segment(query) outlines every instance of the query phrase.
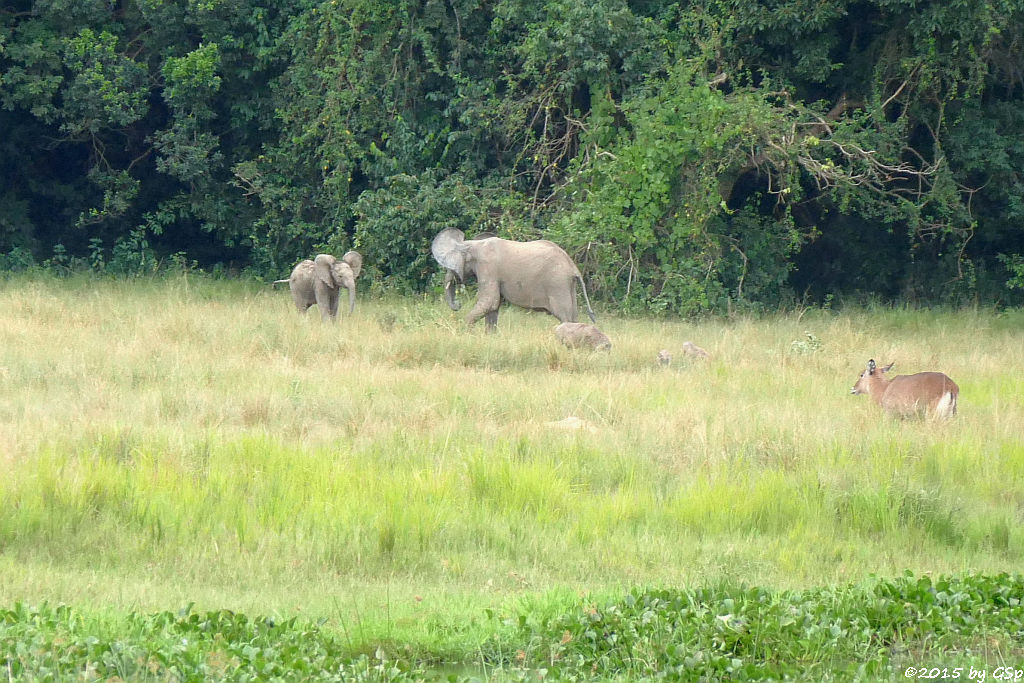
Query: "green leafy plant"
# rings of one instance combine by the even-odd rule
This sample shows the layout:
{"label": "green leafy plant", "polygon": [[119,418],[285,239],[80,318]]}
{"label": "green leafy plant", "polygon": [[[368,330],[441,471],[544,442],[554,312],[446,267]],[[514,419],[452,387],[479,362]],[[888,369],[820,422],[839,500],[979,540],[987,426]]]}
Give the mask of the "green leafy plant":
{"label": "green leafy plant", "polygon": [[120,239],[113,245],[111,257],[107,266],[110,272],[120,275],[142,275],[152,273],[157,269],[158,264],[155,253],[151,248],[144,229],[140,228],[133,231],[125,238]]}
{"label": "green leafy plant", "polygon": [[970,643],[974,635],[1001,636],[1015,640],[1024,634],[1024,607],[1020,598],[1024,577],[1011,575],[947,577],[916,576],[909,572],[896,579],[876,579],[864,585],[776,593],[762,588],[724,585],[697,590],[636,590],[618,600],[583,605],[570,612],[538,622],[531,614],[520,614],[500,641],[500,649],[488,647],[489,655],[502,659],[513,672],[544,671],[545,678],[561,680],[614,677],[637,679],[665,677],[677,680],[812,680],[899,676],[905,663],[896,653],[923,640],[932,644],[926,648],[952,667],[959,661],[979,661],[969,651],[953,656],[957,643]]}
{"label": "green leafy plant", "polygon": [[815,353],[819,351],[823,348],[823,344],[819,338],[809,331],[805,331],[803,339],[794,340],[790,346],[790,352],[797,355],[806,355]]}
{"label": "green leafy plant", "polygon": [[430,242],[436,234],[447,227],[457,227],[472,235],[486,221],[485,204],[473,188],[456,176],[440,179],[436,173],[427,172],[417,176],[401,174],[390,177],[385,186],[375,191],[364,192],[354,207],[358,216],[354,239],[357,250],[374,256],[368,260],[367,270],[389,280],[395,285],[423,288],[440,270],[430,253]]}
{"label": "green leafy plant", "polygon": [[[894,579],[873,579],[865,584],[782,592],[724,584],[700,589],[635,589],[619,599],[601,602],[586,600],[561,612],[521,612],[505,618],[490,609],[486,620],[493,632],[481,649],[484,670],[505,680],[590,680],[666,678],[674,680],[812,680],[857,678],[888,679],[902,676],[906,667],[937,656],[952,670],[991,663],[969,650],[976,637],[1019,643],[1024,634],[1023,576],[1003,574],[931,578],[907,573]],[[236,680],[299,678],[326,681],[478,680],[475,675],[444,674],[426,660],[392,655],[381,645],[372,654],[347,654],[344,643],[320,622],[248,616],[225,610],[196,613],[189,606],[177,613],[131,614],[115,619],[98,619],[65,605],[31,607],[20,603],[0,611],[0,663],[12,678],[65,677],[84,671],[100,678],[116,676],[124,680],[166,678]],[[914,647],[912,658],[900,653]]]}
{"label": "green leafy plant", "polygon": [[175,678],[237,680],[302,678],[306,680],[339,681],[391,681],[414,680],[424,671],[399,658],[389,658],[381,652],[375,659],[366,655],[346,656],[337,638],[317,625],[293,619],[252,618],[226,610],[195,614],[189,606],[177,613],[165,612],[148,615],[132,614],[115,622],[114,628],[66,606],[30,607],[20,602],[9,609],[0,610],[0,660],[6,673],[14,678],[67,677],[85,671],[99,678],[117,677],[123,680]]}
{"label": "green leafy plant", "polygon": [[1024,289],[1024,256],[1016,254],[1011,255],[999,254],[1000,260],[1011,274],[1010,278],[1006,284],[1007,288],[1012,289]]}

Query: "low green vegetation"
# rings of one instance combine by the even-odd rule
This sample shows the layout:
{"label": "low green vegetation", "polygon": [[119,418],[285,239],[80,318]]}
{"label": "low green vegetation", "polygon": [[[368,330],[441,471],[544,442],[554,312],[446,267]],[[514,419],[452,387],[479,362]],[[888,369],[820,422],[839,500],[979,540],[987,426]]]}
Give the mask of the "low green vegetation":
{"label": "low green vegetation", "polygon": [[[334,326],[296,314],[282,288],[187,275],[135,280],[21,275],[0,283],[0,588],[2,657],[29,677],[69,671],[154,679],[213,675],[271,677],[292,666],[342,677],[503,676],[628,677],[670,675],[678,665],[716,677],[856,675],[903,676],[892,666],[955,660],[981,665],[1021,664],[1020,615],[1016,572],[1024,560],[1024,442],[1024,354],[1021,312],[916,310],[880,307],[850,311],[808,310],[692,321],[634,318],[599,309],[599,323],[615,344],[611,353],[572,352],[555,343],[550,316],[503,309],[497,335],[470,329],[439,298],[364,298]],[[960,415],[948,423],[894,420],[849,389],[869,358],[896,362],[895,371],[942,370],[961,386]],[[710,360],[688,360],[680,349],[686,339],[710,351]],[[655,362],[661,348],[674,354],[668,367]]]}
{"label": "low green vegetation", "polygon": [[471,653],[472,661],[448,662],[418,657],[393,644],[381,644],[373,654],[353,654],[344,637],[319,623],[295,619],[251,618],[224,610],[198,614],[190,609],[102,620],[64,606],[33,609],[21,604],[0,613],[0,654],[11,678],[119,678],[123,680],[245,680],[292,679],[362,681],[451,680],[626,680],[664,678],[675,680],[830,680],[918,678],[969,678],[974,671],[991,672],[996,679],[1015,680],[1024,652],[1024,577],[1004,575],[933,580],[908,574],[894,580],[873,580],[865,585],[780,593],[721,585],[710,589],[633,591],[612,602],[567,604],[563,613],[541,617],[529,610],[502,619],[489,610],[485,624],[494,634]]}

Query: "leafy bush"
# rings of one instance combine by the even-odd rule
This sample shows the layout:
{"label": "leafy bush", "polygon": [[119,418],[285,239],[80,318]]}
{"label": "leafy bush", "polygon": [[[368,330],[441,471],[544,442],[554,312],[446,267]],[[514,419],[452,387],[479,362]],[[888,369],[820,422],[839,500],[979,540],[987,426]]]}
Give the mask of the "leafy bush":
{"label": "leafy bush", "polygon": [[453,227],[461,229],[469,235],[486,222],[486,208],[473,187],[466,185],[457,175],[441,179],[431,171],[416,176],[401,173],[391,176],[384,187],[363,193],[354,208],[358,216],[354,241],[357,249],[370,256],[367,261],[368,276],[381,276],[401,286],[423,288],[440,269],[430,254],[430,244],[434,236],[443,229]]}
{"label": "leafy bush", "polygon": [[13,248],[8,252],[4,254],[0,254],[0,271],[21,271],[29,269],[36,265],[35,261],[30,250],[24,247],[19,246]]}
{"label": "leafy bush", "polygon": [[141,228],[136,228],[125,237],[118,240],[113,246],[111,258],[106,267],[109,272],[119,275],[144,275],[156,272],[158,265],[157,258],[148,241],[145,229]]}
{"label": "leafy bush", "polygon": [[1005,285],[1010,289],[1024,289],[1024,256],[1017,254],[1010,255],[1000,254],[999,259],[1011,276]]}
{"label": "leafy bush", "polygon": [[669,311],[686,315],[723,308],[727,302],[753,294],[756,301],[777,298],[790,269],[786,259],[802,240],[789,219],[767,219],[748,209],[732,215],[721,192],[720,177],[743,164],[748,149],[760,144],[760,137],[773,128],[773,111],[761,94],[738,91],[728,96],[708,85],[691,63],[679,62],[663,80],[652,80],[654,95],[630,102],[623,108],[629,132],[613,137],[613,113],[594,106],[591,131],[585,141],[591,150],[590,161],[580,163],[570,195],[576,199],[555,222],[548,236],[577,254],[585,253],[590,263],[587,270],[601,273],[592,286],[597,295],[615,299],[627,310]]}

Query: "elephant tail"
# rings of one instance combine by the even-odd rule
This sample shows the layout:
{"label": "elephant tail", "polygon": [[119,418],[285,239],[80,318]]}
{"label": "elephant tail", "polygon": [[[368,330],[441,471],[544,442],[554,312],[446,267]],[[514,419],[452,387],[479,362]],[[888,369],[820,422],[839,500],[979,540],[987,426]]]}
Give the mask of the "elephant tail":
{"label": "elephant tail", "polygon": [[576,277],[579,281],[586,305],[588,315],[592,323],[596,323],[596,318],[591,306],[582,275],[578,271]]}

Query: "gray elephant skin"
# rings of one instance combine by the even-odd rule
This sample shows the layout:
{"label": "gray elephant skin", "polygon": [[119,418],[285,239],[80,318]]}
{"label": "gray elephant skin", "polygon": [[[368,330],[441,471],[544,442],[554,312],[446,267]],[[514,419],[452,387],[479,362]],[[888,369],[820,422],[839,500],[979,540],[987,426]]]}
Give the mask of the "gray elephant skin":
{"label": "gray elephant skin", "polygon": [[361,271],[362,257],[357,251],[349,251],[340,260],[329,254],[319,254],[312,260],[304,260],[297,264],[287,280],[278,280],[274,283],[288,282],[292,298],[299,313],[305,313],[311,305],[317,304],[322,320],[336,321],[339,302],[340,288],[344,287],[348,292],[350,314],[354,311],[356,292],[356,279]]}
{"label": "gray elephant skin", "polygon": [[478,283],[478,298],[465,320],[471,325],[484,316],[488,331],[495,331],[500,307],[502,301],[528,309],[547,312],[562,322],[576,322],[578,313],[575,286],[580,284],[591,321],[595,319],[580,271],[562,248],[547,240],[520,242],[502,239],[488,234],[467,241],[461,229],[449,228],[440,232],[432,241],[432,253],[436,261],[448,271],[445,280],[445,297],[452,310],[459,310],[460,305],[455,296],[456,285],[474,276]]}

